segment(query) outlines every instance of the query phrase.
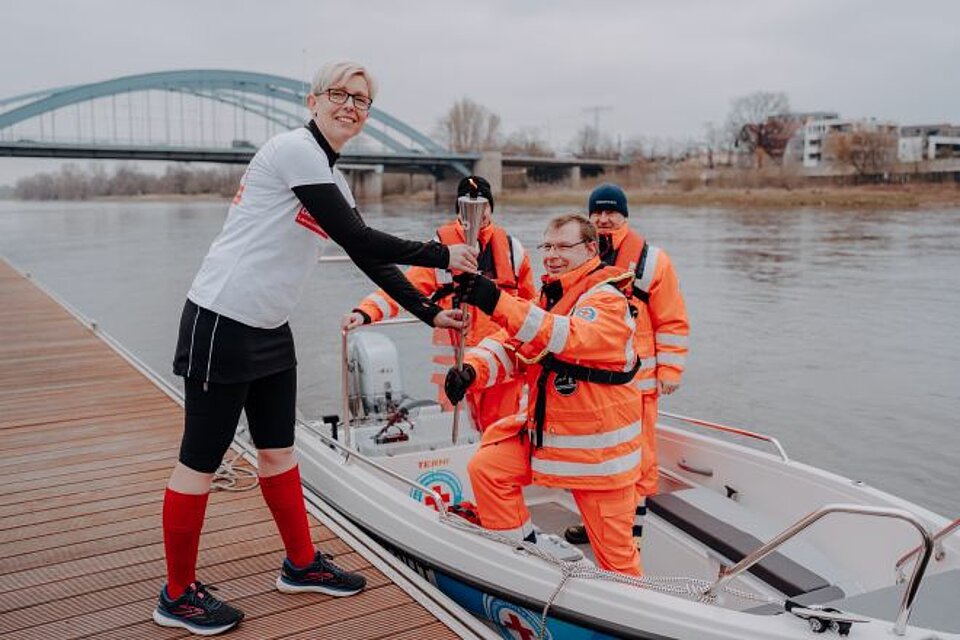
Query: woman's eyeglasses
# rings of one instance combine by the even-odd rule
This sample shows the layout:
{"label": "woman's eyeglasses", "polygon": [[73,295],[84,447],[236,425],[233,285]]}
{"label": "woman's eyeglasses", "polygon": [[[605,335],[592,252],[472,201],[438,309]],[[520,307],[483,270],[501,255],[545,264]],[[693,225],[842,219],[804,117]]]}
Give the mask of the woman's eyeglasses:
{"label": "woman's eyeglasses", "polygon": [[326,94],[331,102],[335,104],[345,104],[349,98],[352,102],[354,107],[360,111],[368,111],[372,105],[372,99],[361,94],[353,94],[341,89],[329,89],[321,93]]}
{"label": "woman's eyeglasses", "polygon": [[584,244],[588,241],[582,240],[575,243],[543,243],[537,246],[538,250],[543,253],[548,253],[554,251],[560,253],[565,252],[579,245]]}

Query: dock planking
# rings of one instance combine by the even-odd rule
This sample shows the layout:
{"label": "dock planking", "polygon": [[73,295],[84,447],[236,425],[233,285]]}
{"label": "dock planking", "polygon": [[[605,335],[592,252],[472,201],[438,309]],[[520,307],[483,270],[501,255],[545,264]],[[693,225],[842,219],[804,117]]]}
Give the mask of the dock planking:
{"label": "dock planking", "polygon": [[[150,617],[165,573],[160,515],[164,486],[177,454],[183,409],[86,327],[6,263],[0,260],[0,503],[0,636],[8,640],[35,638],[190,638],[186,631],[157,627]],[[210,498],[199,557],[198,577],[219,587],[219,595],[245,610],[247,618],[225,638],[457,638],[457,634],[326,527],[311,517],[313,540],[345,567],[365,574],[369,587],[356,597],[334,598],[320,594],[280,594],[274,585],[283,555],[282,543],[258,489],[244,492],[215,491]]]}

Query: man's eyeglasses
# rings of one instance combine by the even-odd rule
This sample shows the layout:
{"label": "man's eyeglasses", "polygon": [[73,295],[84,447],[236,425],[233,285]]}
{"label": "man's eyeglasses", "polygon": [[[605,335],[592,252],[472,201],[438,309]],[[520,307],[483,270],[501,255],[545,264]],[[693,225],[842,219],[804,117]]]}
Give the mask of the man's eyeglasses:
{"label": "man's eyeglasses", "polygon": [[353,94],[341,89],[329,89],[321,93],[326,94],[331,102],[335,104],[345,104],[349,98],[357,110],[366,112],[372,107],[372,99],[362,94]]}
{"label": "man's eyeglasses", "polygon": [[560,253],[565,252],[579,245],[584,244],[588,241],[582,240],[575,243],[543,243],[537,246],[538,250],[543,253],[548,253],[554,251]]}

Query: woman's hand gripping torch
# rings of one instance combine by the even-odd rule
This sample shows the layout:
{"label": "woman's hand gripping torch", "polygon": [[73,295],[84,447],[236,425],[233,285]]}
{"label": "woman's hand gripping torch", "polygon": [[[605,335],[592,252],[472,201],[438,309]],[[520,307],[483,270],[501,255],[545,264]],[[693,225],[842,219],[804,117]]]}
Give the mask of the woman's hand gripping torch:
{"label": "woman's hand gripping torch", "polygon": [[[459,221],[464,230],[465,238],[465,244],[470,247],[478,247],[478,236],[481,225],[484,209],[488,204],[488,199],[479,195],[479,187],[474,180],[469,179],[470,189],[468,194],[458,198]],[[464,315],[464,323],[460,330],[455,350],[455,366],[458,370],[462,370],[465,345],[470,315],[467,305],[463,305]],[[459,435],[460,401],[454,405],[452,433],[452,443],[456,445]],[[458,308],[460,304],[459,297],[454,297],[454,307]]]}

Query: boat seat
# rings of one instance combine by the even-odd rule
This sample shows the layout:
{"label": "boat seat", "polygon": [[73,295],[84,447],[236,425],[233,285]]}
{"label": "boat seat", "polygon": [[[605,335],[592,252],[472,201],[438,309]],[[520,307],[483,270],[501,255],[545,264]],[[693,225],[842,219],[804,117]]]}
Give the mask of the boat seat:
{"label": "boat seat", "polygon": [[[736,525],[750,519],[750,514],[739,504],[707,489],[695,488],[647,497],[648,511],[674,526],[735,564],[765,542]],[[778,591],[791,598],[816,592],[820,602],[843,597],[844,592],[825,578],[780,552],[774,552],[748,569],[750,573]]]}

